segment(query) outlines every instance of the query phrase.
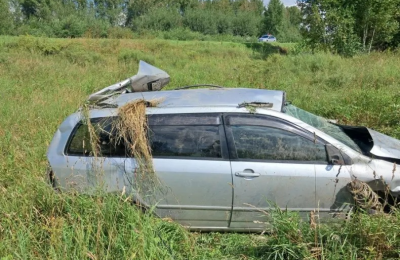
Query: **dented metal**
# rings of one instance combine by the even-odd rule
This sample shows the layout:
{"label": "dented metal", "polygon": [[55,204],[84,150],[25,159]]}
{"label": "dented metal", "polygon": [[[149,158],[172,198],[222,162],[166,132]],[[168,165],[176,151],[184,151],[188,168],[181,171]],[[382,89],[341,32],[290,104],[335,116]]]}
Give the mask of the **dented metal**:
{"label": "dented metal", "polygon": [[169,83],[170,77],[166,72],[147,63],[143,61],[139,61],[139,69],[137,74],[123,81],[116,83],[90,95],[88,99],[89,102],[96,102],[107,98],[117,94],[126,93],[139,92],[156,91],[160,90]]}
{"label": "dented metal", "polygon": [[381,157],[388,158],[399,159],[400,161],[400,140],[391,137],[378,132],[371,129],[367,128],[371,136],[373,142],[373,146],[370,152],[374,155]]}

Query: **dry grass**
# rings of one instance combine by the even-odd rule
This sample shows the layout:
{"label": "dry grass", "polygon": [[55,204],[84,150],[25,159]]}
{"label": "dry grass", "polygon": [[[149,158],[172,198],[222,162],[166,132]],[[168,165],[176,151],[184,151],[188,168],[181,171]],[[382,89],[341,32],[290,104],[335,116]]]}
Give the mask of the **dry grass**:
{"label": "dry grass", "polygon": [[[88,105],[85,103],[82,107],[81,112],[82,118],[82,122],[87,125],[88,131],[89,131],[90,141],[91,150],[93,154],[92,155],[96,158],[101,157],[101,153],[100,144],[99,138],[96,132],[96,130],[92,124],[90,118],[90,109]],[[87,144],[82,144],[84,149],[86,145]]]}
{"label": "dry grass", "polygon": [[138,99],[128,103],[118,109],[118,117],[113,126],[117,135],[117,142],[123,141],[127,150],[129,156],[134,157],[137,165],[134,172],[135,180],[134,184],[137,192],[143,195],[149,195],[156,189],[160,187],[160,182],[157,177],[154,170],[152,159],[151,149],[148,138],[148,127],[146,113],[146,107],[154,107],[158,105],[161,100],[156,100],[146,101],[142,99]]}

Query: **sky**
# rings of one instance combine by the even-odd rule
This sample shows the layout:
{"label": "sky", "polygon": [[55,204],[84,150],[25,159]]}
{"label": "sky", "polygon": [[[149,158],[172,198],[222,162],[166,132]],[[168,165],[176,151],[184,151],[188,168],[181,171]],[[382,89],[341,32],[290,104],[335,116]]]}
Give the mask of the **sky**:
{"label": "sky", "polygon": [[[282,3],[286,6],[291,6],[296,5],[296,0],[281,0]],[[265,6],[267,6],[269,2],[269,0],[263,0]]]}

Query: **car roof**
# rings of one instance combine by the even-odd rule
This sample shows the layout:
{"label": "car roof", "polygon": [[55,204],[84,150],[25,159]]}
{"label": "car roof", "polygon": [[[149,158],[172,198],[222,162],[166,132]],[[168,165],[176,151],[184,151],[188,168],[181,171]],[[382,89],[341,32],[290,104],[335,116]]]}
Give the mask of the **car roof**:
{"label": "car roof", "polygon": [[120,107],[134,100],[141,99],[148,101],[157,99],[160,103],[156,106],[160,108],[165,107],[237,107],[241,104],[246,103],[270,103],[269,109],[277,111],[282,111],[282,108],[285,102],[285,92],[277,90],[254,89],[246,88],[214,88],[210,89],[196,89],[174,90],[162,91],[140,92],[120,94],[109,98],[100,103]]}

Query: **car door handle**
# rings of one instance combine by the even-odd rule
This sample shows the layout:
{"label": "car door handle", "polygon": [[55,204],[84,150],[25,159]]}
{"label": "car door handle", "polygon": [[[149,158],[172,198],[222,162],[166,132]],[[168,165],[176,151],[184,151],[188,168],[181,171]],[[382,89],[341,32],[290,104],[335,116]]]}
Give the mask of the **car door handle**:
{"label": "car door handle", "polygon": [[259,177],[260,175],[260,173],[245,171],[241,172],[235,172],[235,176],[242,177]]}

